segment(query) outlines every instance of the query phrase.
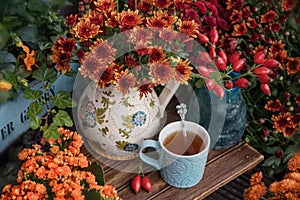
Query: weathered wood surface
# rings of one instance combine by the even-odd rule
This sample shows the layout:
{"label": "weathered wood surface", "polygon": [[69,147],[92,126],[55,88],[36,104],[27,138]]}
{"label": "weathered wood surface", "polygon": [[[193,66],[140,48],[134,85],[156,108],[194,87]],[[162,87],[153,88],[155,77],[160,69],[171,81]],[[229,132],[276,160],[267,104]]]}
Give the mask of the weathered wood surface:
{"label": "weathered wood surface", "polygon": [[[117,165],[119,169],[123,169],[130,168],[126,162],[117,162],[106,160],[101,160],[104,164],[100,163],[104,170],[105,178],[106,183],[114,185],[122,199],[126,200],[161,199],[163,200],[168,199],[182,199],[186,200],[197,199],[203,199],[219,188],[223,186],[242,174],[252,169],[263,160],[263,156],[248,144],[244,143],[225,150],[212,150],[209,152],[208,159],[203,178],[196,186],[186,189],[181,189],[170,186],[161,179],[159,171],[147,170],[151,171],[146,174],[149,177],[153,184],[152,191],[149,193],[142,189],[138,194],[135,194],[130,187],[130,180],[137,174],[123,172],[127,170],[120,171],[113,167]],[[173,98],[166,109],[166,124],[179,119],[179,117],[176,113],[176,105],[178,105],[178,101],[174,98]],[[85,149],[85,153],[91,161],[100,162],[88,152]],[[136,173],[138,173],[137,169]]]}
{"label": "weathered wood surface", "polygon": [[[176,196],[176,199],[183,199],[187,200],[192,199],[202,199],[242,174],[252,169],[263,160],[263,156],[254,149],[249,144],[242,144],[242,145],[233,147],[229,149],[221,151],[211,150],[208,159],[203,178],[196,186],[186,189],[180,189],[170,186],[162,180],[158,171],[149,172],[147,175],[153,183],[153,187],[151,193],[146,192],[145,190],[141,190],[137,195],[131,190],[130,183],[131,180],[135,174],[123,172],[101,164],[104,170],[106,183],[114,185],[117,188],[118,192],[122,199],[140,199],[172,199]],[[86,153],[91,161],[97,161],[87,152]],[[124,168],[126,168],[125,163],[124,164]]]}

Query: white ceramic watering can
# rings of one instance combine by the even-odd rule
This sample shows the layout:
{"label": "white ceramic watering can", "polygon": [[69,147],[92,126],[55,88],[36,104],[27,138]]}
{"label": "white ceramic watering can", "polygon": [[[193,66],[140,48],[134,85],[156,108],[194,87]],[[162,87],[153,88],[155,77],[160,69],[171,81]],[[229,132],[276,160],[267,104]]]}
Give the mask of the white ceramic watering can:
{"label": "white ceramic watering can", "polygon": [[77,119],[80,130],[85,140],[85,145],[89,146],[95,153],[106,158],[117,160],[127,160],[132,159],[138,156],[139,149],[140,145],[145,138],[150,138],[157,134],[164,124],[165,109],[166,107],[178,88],[180,84],[173,81],[170,81],[164,88],[159,97],[157,95],[155,91],[144,96],[140,100],[139,93],[136,89],[131,89],[129,94],[123,95],[112,86],[110,86],[104,89],[96,88],[95,83],[91,81],[83,90],[83,91],[78,102]]}

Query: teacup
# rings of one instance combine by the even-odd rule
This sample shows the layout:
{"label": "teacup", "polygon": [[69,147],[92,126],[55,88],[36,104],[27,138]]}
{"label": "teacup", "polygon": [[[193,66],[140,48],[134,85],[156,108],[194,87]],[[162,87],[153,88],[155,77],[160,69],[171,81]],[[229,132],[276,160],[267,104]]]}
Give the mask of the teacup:
{"label": "teacup", "polygon": [[[181,122],[183,121],[176,121],[165,126],[161,131],[159,135],[158,141],[154,140],[144,140],[139,153],[141,160],[159,170],[162,178],[166,182],[170,185],[179,188],[189,188],[199,183],[203,176],[209,150],[210,142],[210,138],[208,133],[201,125],[189,121]],[[149,147],[153,147],[158,154],[158,159],[155,159],[147,155],[143,150]],[[184,123],[185,128],[188,136],[185,142],[184,140],[184,133],[182,129],[182,123]],[[175,141],[180,137],[182,140],[182,144],[184,148]]]}

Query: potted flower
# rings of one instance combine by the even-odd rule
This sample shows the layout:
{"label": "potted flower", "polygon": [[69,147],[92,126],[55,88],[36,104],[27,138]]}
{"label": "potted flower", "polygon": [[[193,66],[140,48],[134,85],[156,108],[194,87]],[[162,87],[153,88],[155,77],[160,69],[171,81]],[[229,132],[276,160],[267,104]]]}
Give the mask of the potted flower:
{"label": "potted flower", "polygon": [[[65,29],[64,20],[63,16],[58,15],[56,7],[43,0],[31,1],[23,1],[16,0],[12,1],[3,1],[1,7],[0,30],[0,103],[1,123],[0,121],[1,139],[0,152],[3,152],[17,137],[35,124],[35,128],[40,125],[35,122],[41,121],[34,116],[30,117],[26,114],[32,100],[42,102],[50,96],[56,95],[61,90],[65,90],[69,92],[72,90],[72,83],[75,79],[70,76],[72,73],[64,75],[58,74],[55,66],[49,58],[53,41],[59,33],[63,33]],[[41,115],[46,113],[45,112],[31,113],[33,115]],[[50,103],[47,107],[48,111],[51,106]]]}

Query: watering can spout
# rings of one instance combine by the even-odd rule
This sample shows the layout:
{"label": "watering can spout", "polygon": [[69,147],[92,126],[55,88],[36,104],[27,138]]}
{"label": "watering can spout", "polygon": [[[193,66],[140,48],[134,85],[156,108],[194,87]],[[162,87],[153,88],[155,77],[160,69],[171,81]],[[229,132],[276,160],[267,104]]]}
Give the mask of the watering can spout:
{"label": "watering can spout", "polygon": [[165,110],[168,104],[174,95],[178,88],[179,88],[180,84],[179,82],[175,82],[174,80],[170,80],[166,86],[164,88],[159,96],[160,109],[160,113],[161,119],[164,116]]}

